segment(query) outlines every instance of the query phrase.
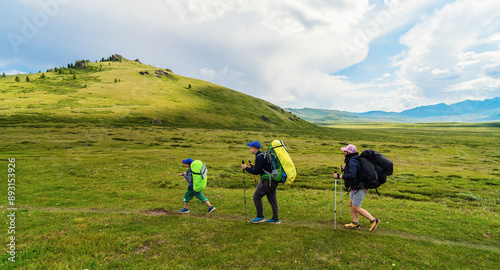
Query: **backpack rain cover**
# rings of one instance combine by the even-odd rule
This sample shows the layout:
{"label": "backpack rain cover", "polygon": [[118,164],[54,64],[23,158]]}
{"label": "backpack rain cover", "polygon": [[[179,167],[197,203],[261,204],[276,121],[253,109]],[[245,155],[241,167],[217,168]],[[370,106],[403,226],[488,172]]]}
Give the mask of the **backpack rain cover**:
{"label": "backpack rain cover", "polygon": [[195,192],[199,192],[205,189],[205,188],[207,184],[207,169],[205,163],[199,160],[196,160],[191,163],[191,169],[193,173],[193,189]]}

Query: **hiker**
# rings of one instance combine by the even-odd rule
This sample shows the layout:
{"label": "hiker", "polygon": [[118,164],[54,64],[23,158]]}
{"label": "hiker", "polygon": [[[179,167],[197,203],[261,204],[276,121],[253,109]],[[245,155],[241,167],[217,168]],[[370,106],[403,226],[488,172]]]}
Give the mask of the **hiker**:
{"label": "hiker", "polygon": [[362,202],[368,191],[368,189],[364,188],[363,184],[358,176],[361,172],[361,165],[359,159],[360,157],[355,146],[350,144],[345,147],[342,147],[341,150],[344,151],[346,167],[345,168],[341,166],[340,170],[345,172],[342,176],[334,172],[334,178],[340,178],[344,179],[346,187],[350,187],[350,197],[349,204],[351,207],[351,211],[353,222],[349,224],[345,224],[345,228],[352,229],[360,229],[359,220],[359,214],[368,219],[371,224],[369,231],[371,232],[375,230],[379,224],[380,220],[373,217],[371,214],[361,207]]}
{"label": "hiker", "polygon": [[195,192],[193,188],[193,173],[190,167],[191,163],[195,160],[189,158],[187,159],[182,160],[183,165],[188,168],[189,168],[185,173],[181,173],[177,175],[179,176],[183,176],[187,182],[188,184],[188,188],[183,198],[184,204],[184,208],[180,210],[179,209],[179,213],[188,213],[190,212],[188,206],[189,201],[194,197],[198,198],[200,201],[205,203],[209,208],[207,212],[207,213],[211,213],[215,208],[216,207],[212,206],[207,198],[205,198],[202,192]]}
{"label": "hiker", "polygon": [[[269,172],[271,171],[271,165],[267,160],[262,152],[260,151],[261,145],[258,141],[254,141],[246,145],[250,147],[250,152],[255,155],[255,162],[254,166],[248,167],[244,164],[242,164],[242,169],[253,175],[260,175],[261,177],[260,181],[253,195],[254,202],[257,212],[256,218],[251,220],[252,223],[259,223],[266,222],[272,224],[281,224],[278,215],[278,206],[276,192],[278,182],[270,179],[268,180],[263,180],[262,175],[266,174],[266,171]],[[272,219],[266,220],[263,212],[263,208],[262,197],[266,196],[270,204],[272,209],[273,215]]]}

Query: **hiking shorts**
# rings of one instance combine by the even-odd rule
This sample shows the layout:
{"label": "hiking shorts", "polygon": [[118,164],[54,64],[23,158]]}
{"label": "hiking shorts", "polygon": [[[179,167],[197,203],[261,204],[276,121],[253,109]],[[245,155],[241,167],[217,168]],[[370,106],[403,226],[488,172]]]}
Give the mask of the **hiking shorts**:
{"label": "hiking shorts", "polygon": [[362,202],[368,191],[368,189],[361,189],[359,190],[351,190],[350,195],[350,199],[352,199],[352,204],[356,206],[361,206]]}
{"label": "hiking shorts", "polygon": [[188,189],[185,194],[183,198],[183,201],[187,203],[194,197],[198,198],[201,202],[209,201],[208,200],[208,199],[204,197],[203,193],[201,191],[199,192],[195,192],[194,190],[190,189]]}

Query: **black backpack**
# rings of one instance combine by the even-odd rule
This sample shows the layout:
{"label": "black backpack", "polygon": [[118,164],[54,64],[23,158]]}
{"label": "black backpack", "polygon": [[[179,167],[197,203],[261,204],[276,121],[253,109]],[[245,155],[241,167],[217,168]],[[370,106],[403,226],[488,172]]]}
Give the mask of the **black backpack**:
{"label": "black backpack", "polygon": [[376,189],[387,181],[387,176],[393,175],[393,163],[387,158],[383,155],[376,151],[371,149],[366,149],[360,154],[361,172],[360,178],[363,184],[364,188],[372,189]]}

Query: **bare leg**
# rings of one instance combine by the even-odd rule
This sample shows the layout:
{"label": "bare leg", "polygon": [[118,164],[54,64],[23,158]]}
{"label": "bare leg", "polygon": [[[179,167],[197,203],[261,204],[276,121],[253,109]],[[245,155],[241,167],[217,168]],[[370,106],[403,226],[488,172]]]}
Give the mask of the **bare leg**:
{"label": "bare leg", "polygon": [[[352,212],[356,212],[356,219],[358,220],[354,220],[353,221],[358,222],[358,221],[359,219],[359,215],[360,214],[364,217],[368,219],[370,221],[374,220],[374,218],[370,213],[359,206],[353,206],[351,209]],[[354,219],[354,215],[353,214],[353,219]]]}
{"label": "bare leg", "polygon": [[355,207],[352,203],[352,199],[350,199],[349,204],[351,207],[351,211],[353,222],[354,222],[358,223],[359,221],[359,214],[356,210],[355,212],[354,206]]}

